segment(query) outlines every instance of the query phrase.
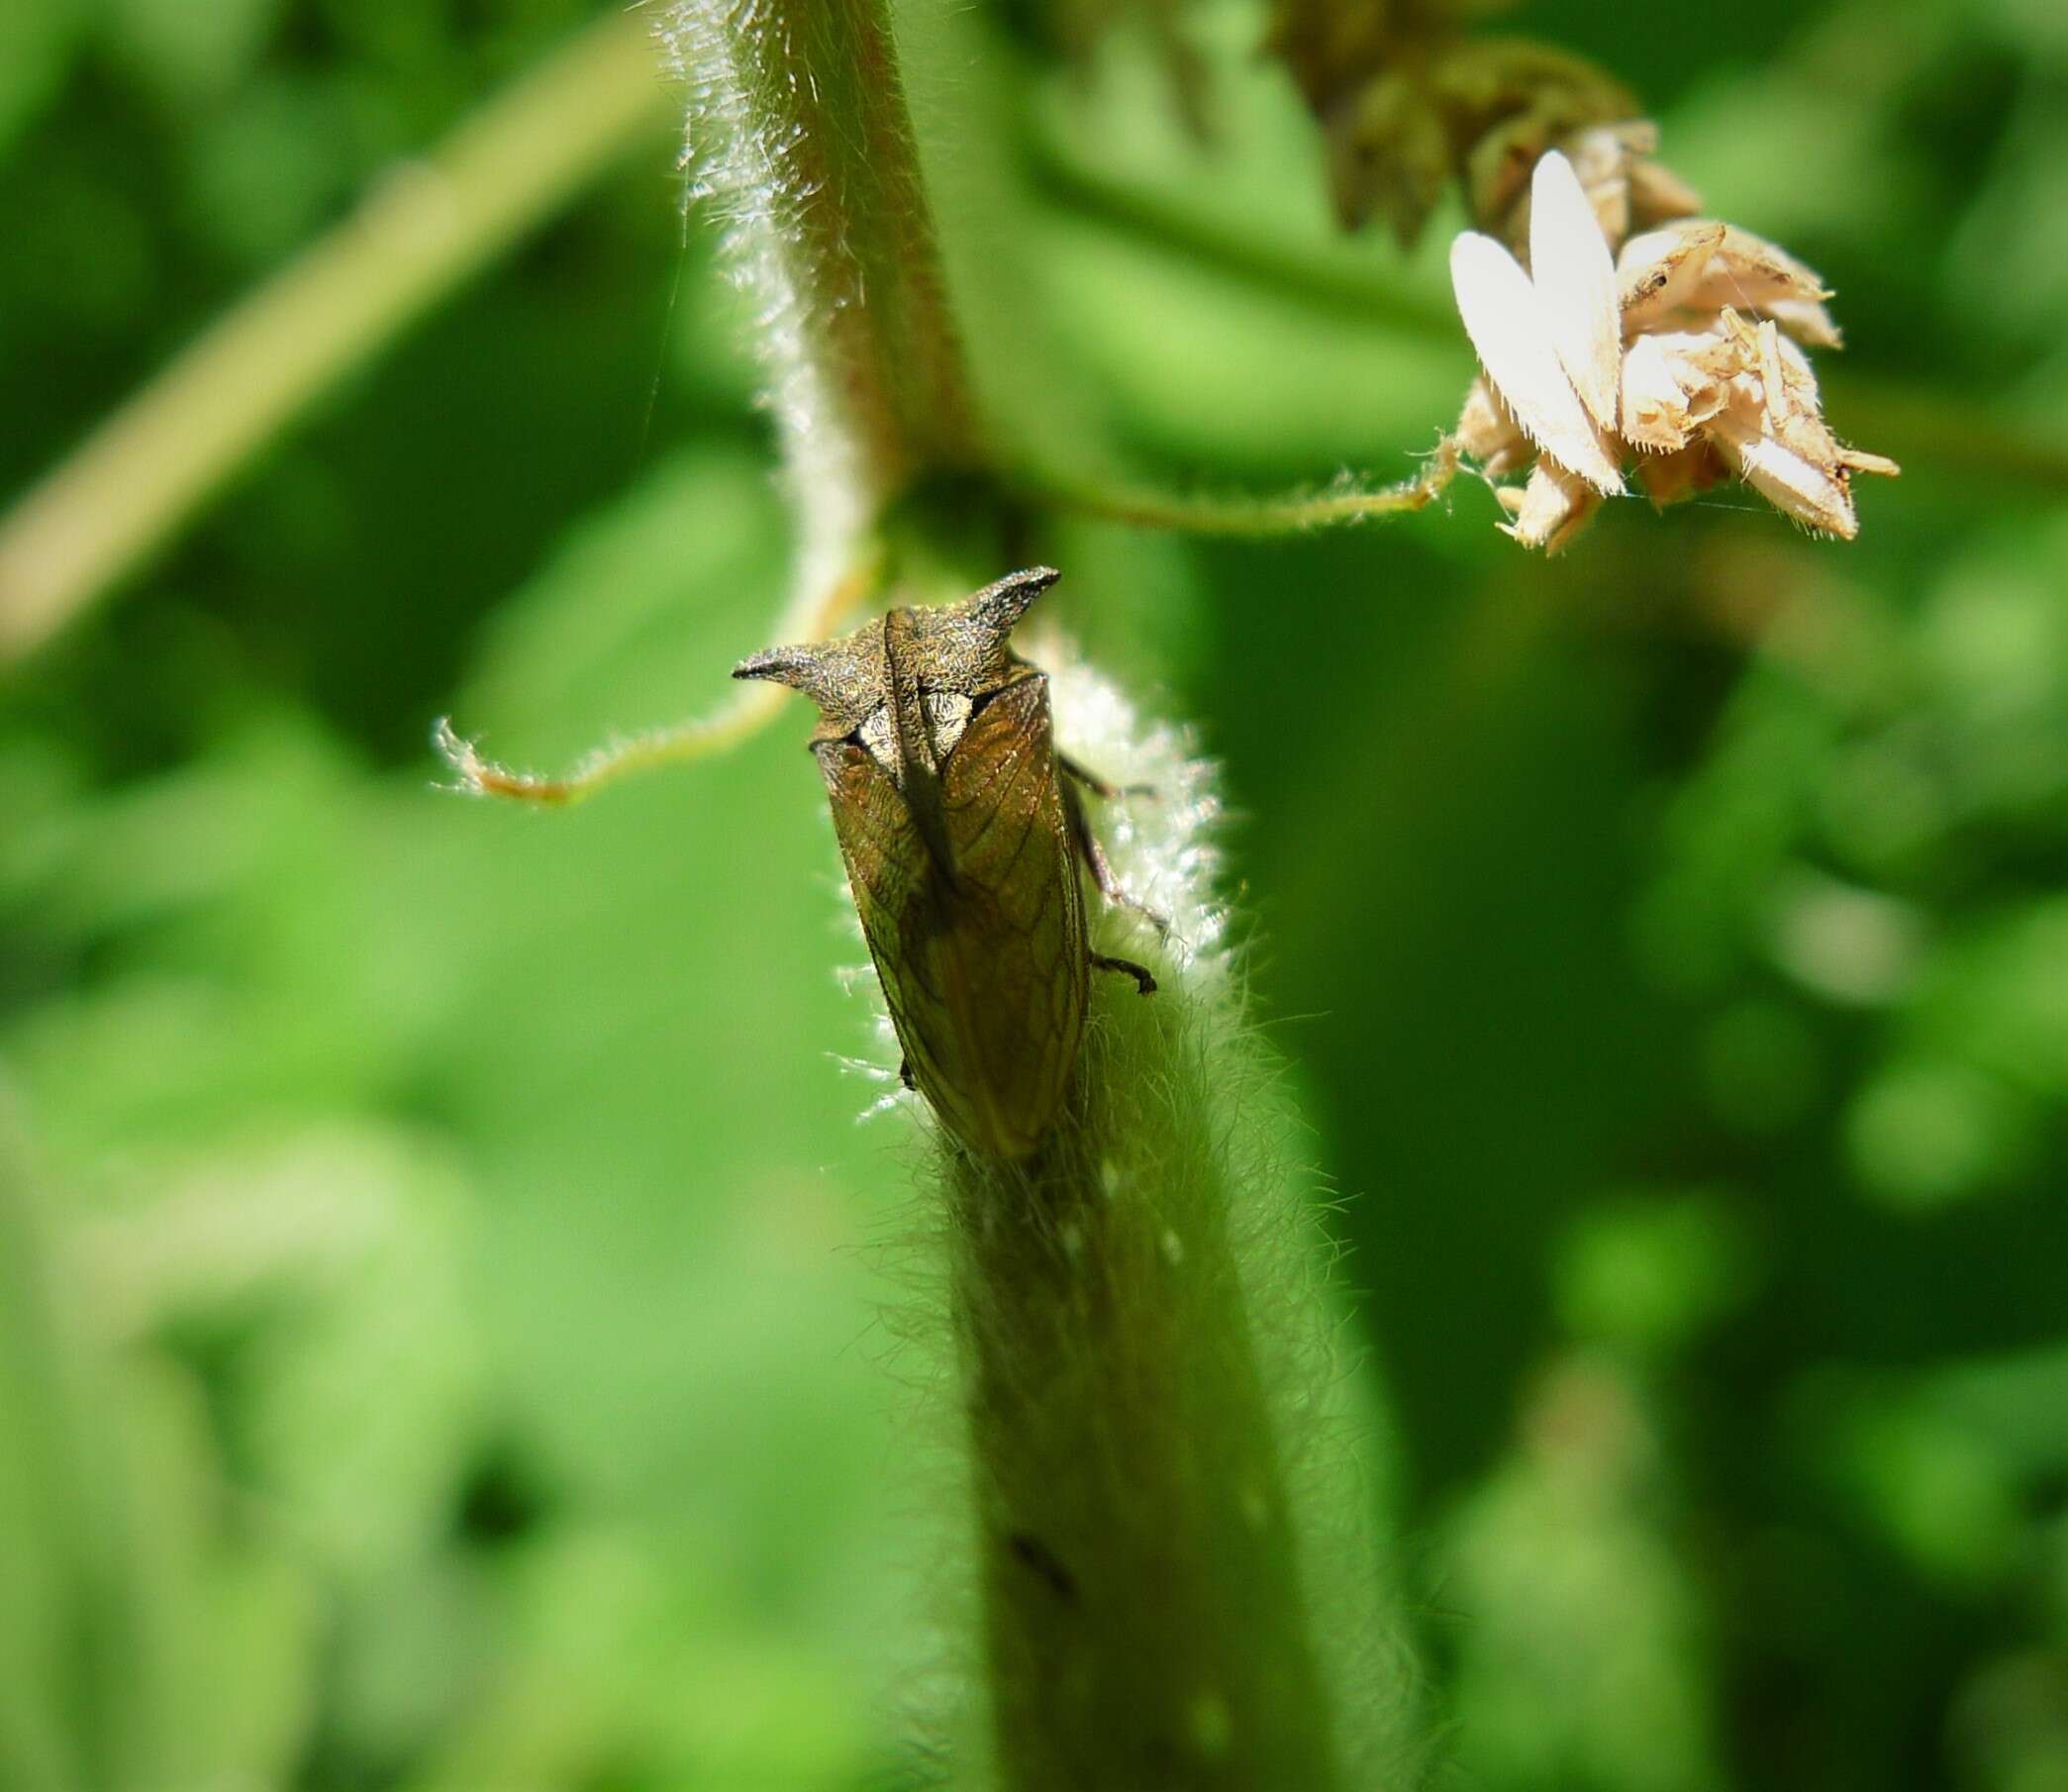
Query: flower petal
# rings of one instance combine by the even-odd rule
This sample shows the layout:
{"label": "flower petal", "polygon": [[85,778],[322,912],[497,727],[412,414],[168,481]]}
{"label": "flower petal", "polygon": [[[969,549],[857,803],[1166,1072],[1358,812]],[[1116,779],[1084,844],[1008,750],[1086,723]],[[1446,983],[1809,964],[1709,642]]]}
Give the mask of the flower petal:
{"label": "flower petal", "polygon": [[1557,355],[1579,397],[1602,430],[1617,429],[1622,333],[1614,262],[1598,215],[1564,154],[1554,150],[1539,159],[1532,178],[1530,225],[1531,280]]}
{"label": "flower petal", "polygon": [[1453,242],[1450,259],[1453,288],[1465,330],[1488,375],[1515,418],[1542,451],[1608,495],[1623,491],[1621,475],[1563,369],[1530,280],[1501,244],[1477,233],[1465,232]]}

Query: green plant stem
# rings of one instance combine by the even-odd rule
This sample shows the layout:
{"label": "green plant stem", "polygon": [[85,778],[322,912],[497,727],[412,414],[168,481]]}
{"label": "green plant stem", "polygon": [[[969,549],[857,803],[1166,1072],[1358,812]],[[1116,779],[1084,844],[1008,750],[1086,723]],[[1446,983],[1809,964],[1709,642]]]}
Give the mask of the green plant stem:
{"label": "green plant stem", "polygon": [[[949,310],[885,7],[879,0],[680,0],[659,15],[654,35],[691,91],[687,136],[704,193],[724,218],[726,253],[754,301],[755,342],[779,429],[799,542],[792,596],[781,627],[792,640],[875,590],[884,557],[913,543],[902,518],[930,507],[901,503],[920,485],[981,485],[982,454],[962,350]],[[577,802],[631,773],[700,757],[746,737],[778,713],[773,689],[742,692],[718,714],[593,751],[567,775],[538,775],[488,761],[443,720],[434,739],[466,792],[549,806]]]}
{"label": "green plant stem", "polygon": [[1421,472],[1394,485],[1378,487],[1344,484],[1319,490],[1265,495],[1202,492],[1184,493],[1103,482],[1092,476],[1050,469],[1020,476],[1029,495],[1052,507],[1134,527],[1204,536],[1267,539],[1423,510],[1445,490],[1459,467],[1455,443],[1441,438]]}
{"label": "green plant stem", "polygon": [[[1318,1492],[1294,1464],[1343,1454],[1314,1447],[1343,1382],[1306,1191],[1271,1145],[1270,1107],[1217,958],[1209,970],[1166,963],[1155,999],[1100,990],[1071,1103],[1031,1166],[980,1158],[943,1142],[939,1177],[981,1612],[966,1648],[988,1712],[994,1778],[1011,1792],[1325,1792],[1350,1784],[1348,1739],[1380,1703],[1356,1675],[1374,1654],[1353,1640],[1385,1620],[1382,1590],[1354,1570],[1370,1524],[1354,1474]],[[751,288],[803,540],[799,589],[822,591],[874,543],[899,602],[959,593],[999,571],[1007,523],[1036,499],[1115,509],[1097,489],[1022,491],[984,452],[941,279],[880,0],[685,0],[666,13],[661,35],[696,87],[689,129],[732,224],[730,249]],[[1168,841],[1160,862],[1193,910],[1171,916],[1182,938],[1210,937],[1205,893],[1193,886],[1212,801],[1177,788],[1197,773],[1175,754],[1155,776]],[[452,743],[454,762],[476,788],[565,802],[629,765],[705,748],[709,730],[663,737],[567,780],[505,779]],[[1335,493],[1246,507],[1245,530],[1413,507],[1428,495],[1421,482],[1393,493]],[[1302,1563],[1324,1561],[1349,1616],[1329,1621]],[[1171,521],[1172,504],[1132,494],[1120,507],[1132,520]],[[1204,504],[1179,505],[1189,526],[1213,526]]]}
{"label": "green plant stem", "polygon": [[733,218],[728,245],[758,300],[760,340],[817,583],[839,576],[834,538],[867,529],[918,476],[982,464],[967,376],[949,312],[884,0],[681,0],[662,15],[659,36],[693,88],[689,138],[707,183]]}
{"label": "green plant stem", "polygon": [[667,96],[641,24],[615,16],[582,36],[471,118],[435,151],[390,173],[342,224],[216,323],[0,520],[0,668],[34,651],[130,573],[293,417],[660,124]]}
{"label": "green plant stem", "polygon": [[1258,1089],[1217,1046],[1214,1005],[1176,979],[1152,1000],[1105,991],[1087,1045],[1076,1101],[1038,1157],[1022,1167],[952,1151],[947,1174],[954,1246],[954,1306],[962,1344],[998,1781],[1012,1792],[1135,1792],[1144,1787],[1322,1791],[1341,1783],[1338,1729],[1318,1650],[1342,1640],[1319,1637],[1301,1576],[1299,1527],[1285,1476],[1286,1408],[1274,1409],[1253,1327],[1252,1300],[1285,1298],[1239,1258],[1235,1234],[1286,1199],[1268,1150],[1251,1155]]}
{"label": "green plant stem", "polygon": [[1037,136],[1032,140],[1032,170],[1040,192],[1059,208],[1251,286],[1360,325],[1387,327],[1424,340],[1461,344],[1462,334],[1453,309],[1407,292],[1351,249],[1324,245],[1303,246],[1264,237],[1210,215],[1202,206],[1132,181],[1117,179]]}
{"label": "green plant stem", "polygon": [[[1344,1716],[1360,1659],[1345,1638],[1384,1621],[1381,1591],[1346,1568],[1369,1529],[1353,1477],[1313,1500],[1296,1494],[1288,1464],[1341,1382],[1304,1191],[1262,1142],[1261,1077],[1236,1062],[1240,1018],[1211,976],[1167,966],[1155,1000],[1100,991],[1071,1104],[1032,1166],[981,1158],[943,1142],[939,1174],[981,1614],[965,1646],[988,1713],[994,1780],[1012,1792],[1323,1792],[1344,1783]],[[713,136],[711,173],[738,218],[733,250],[759,294],[763,336],[808,562],[879,535],[899,601],[958,594],[998,572],[1005,520],[1041,500],[1112,506],[1099,490],[1016,489],[1010,469],[984,455],[939,274],[882,9],[874,0],[684,0],[664,32],[700,88],[690,128]],[[1346,1627],[1325,1627],[1300,1565],[1323,1531],[1349,1541],[1327,1555],[1339,1584],[1357,1587]],[[1258,1312],[1294,1313],[1325,1336],[1307,1355],[1266,1350]],[[1244,527],[1282,527],[1327,497],[1252,507]],[[1332,494],[1341,512],[1407,508],[1419,494]],[[1172,840],[1165,865],[1197,864],[1204,844]],[[1162,781],[1166,814],[1206,815]],[[1135,521],[1170,508],[1135,495],[1123,506]],[[1203,913],[1173,918],[1187,938],[1207,933]]]}

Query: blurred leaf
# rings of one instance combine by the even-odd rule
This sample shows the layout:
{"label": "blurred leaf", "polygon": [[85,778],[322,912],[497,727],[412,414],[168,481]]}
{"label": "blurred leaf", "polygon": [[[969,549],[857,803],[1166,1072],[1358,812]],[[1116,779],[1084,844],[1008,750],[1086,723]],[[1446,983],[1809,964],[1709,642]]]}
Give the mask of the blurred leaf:
{"label": "blurred leaf", "polygon": [[182,0],[107,0],[99,26],[112,52],[132,77],[166,104],[187,108],[214,103],[248,70],[268,35],[276,28],[287,0],[213,0],[206,6],[183,5]]}
{"label": "blurred leaf", "polygon": [[82,0],[16,0],[0,13],[0,156],[5,156],[17,137],[49,105],[68,71],[89,14]]}
{"label": "blurred leaf", "polygon": [[1656,1446],[1628,1384],[1605,1365],[1573,1356],[1544,1375],[1524,1417],[1525,1437],[1517,1455],[1456,1514],[1447,1539],[1448,1598],[1462,1609],[1456,1698],[1461,1765],[1484,1784],[1502,1788],[1575,1787],[1610,1792],[1671,1792],[1721,1786],[1702,1623],[1694,1586],[1663,1534],[1651,1456]]}
{"label": "blurred leaf", "polygon": [[1725,1197],[1664,1191],[1650,1200],[1631,1197],[1585,1213],[1569,1232],[1554,1270],[1561,1318],[1578,1339],[1623,1346],[1639,1355],[1671,1350],[1733,1307],[1746,1293],[1750,1270],[1746,1243],[1733,1223]]}

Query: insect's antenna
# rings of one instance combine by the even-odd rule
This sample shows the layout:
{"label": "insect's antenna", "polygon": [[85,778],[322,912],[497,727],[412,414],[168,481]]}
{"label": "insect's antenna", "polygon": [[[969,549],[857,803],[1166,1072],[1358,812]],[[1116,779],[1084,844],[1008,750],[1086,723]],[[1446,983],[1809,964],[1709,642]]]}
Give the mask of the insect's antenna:
{"label": "insect's antenna", "polygon": [[971,619],[988,633],[994,631],[1002,642],[1036,598],[1062,575],[1054,568],[1038,566],[1014,572],[975,593],[962,607]]}

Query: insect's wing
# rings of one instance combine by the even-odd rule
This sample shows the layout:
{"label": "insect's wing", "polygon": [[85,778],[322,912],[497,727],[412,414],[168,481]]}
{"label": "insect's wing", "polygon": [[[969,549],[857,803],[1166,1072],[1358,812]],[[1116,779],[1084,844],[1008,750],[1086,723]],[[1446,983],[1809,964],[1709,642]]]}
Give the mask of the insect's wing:
{"label": "insect's wing", "polygon": [[850,741],[826,743],[815,748],[828,789],[834,821],[850,888],[893,1024],[914,1077],[931,1101],[954,1124],[957,1115],[946,1095],[963,1075],[952,1020],[944,1006],[931,940],[946,925],[937,908],[937,880],[923,838],[899,789],[870,753]]}
{"label": "insect's wing", "polygon": [[996,694],[974,715],[942,766],[940,796],[945,835],[953,854],[952,882],[938,905],[947,922],[935,941],[932,957],[964,1062],[964,1091],[983,1142],[1011,1156],[1031,1150],[1062,1105],[1081,1039],[1088,984],[1087,922],[1053,750],[1046,677],[1032,671]]}
{"label": "insect's wing", "polygon": [[937,865],[902,792],[866,749],[843,741],[817,747],[851,890],[895,1028],[916,1084],[953,1132],[971,1145],[1008,1156],[1023,1156],[1036,1145],[1062,1104],[1082,1034],[1088,974],[1085,915],[1052,747],[1045,677],[1031,672],[992,697],[972,718],[941,768],[938,828],[952,863]]}

